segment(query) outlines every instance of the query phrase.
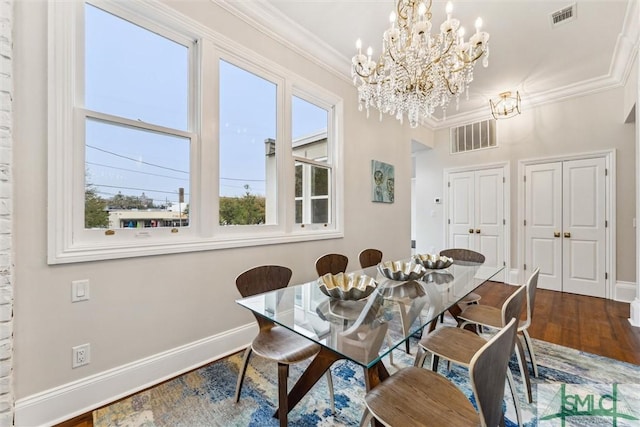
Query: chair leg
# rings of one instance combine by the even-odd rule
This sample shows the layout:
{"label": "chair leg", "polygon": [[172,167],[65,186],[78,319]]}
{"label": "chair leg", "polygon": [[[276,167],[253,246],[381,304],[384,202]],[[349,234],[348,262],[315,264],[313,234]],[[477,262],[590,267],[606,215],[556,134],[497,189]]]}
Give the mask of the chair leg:
{"label": "chair leg", "polygon": [[235,402],[238,403],[239,399],[243,382],[250,357],[252,353],[252,348],[250,344],[246,349],[243,358],[242,366],[238,374],[236,389],[235,396]]}
{"label": "chair leg", "polygon": [[363,415],[360,422],[359,426],[362,427],[366,426],[368,424],[372,421],[373,415],[366,406],[365,406]]}
{"label": "chair leg", "polygon": [[538,368],[535,356],[533,349],[533,346],[531,338],[526,329],[525,328],[522,332],[527,350],[530,356],[534,374],[534,377],[538,378]]}
{"label": "chair leg", "polygon": [[424,348],[419,345],[418,345],[416,353],[416,356],[414,360],[414,366],[417,367],[423,367],[425,359],[426,359],[427,353]]}
{"label": "chair leg", "polygon": [[439,356],[436,355],[432,353],[431,362],[431,370],[435,372],[439,371],[438,370],[439,360]]}
{"label": "chair leg", "polygon": [[278,414],[280,425],[280,427],[287,427],[288,419],[288,388],[287,381],[288,377],[289,365],[282,363],[278,363]]}
{"label": "chair leg", "polygon": [[511,371],[507,366],[507,378],[512,397],[514,404],[515,414],[516,412],[517,423],[519,427],[523,427],[522,419],[521,410],[518,397],[517,397],[515,385]]}
{"label": "chair leg", "polygon": [[331,406],[331,410],[332,414],[335,414],[335,401],[333,384],[331,372],[331,371],[330,367],[325,373],[328,385],[330,397]]}
{"label": "chair leg", "polygon": [[533,402],[532,395],[531,386],[528,367],[526,361],[522,343],[518,337],[516,337],[516,354],[518,362],[524,385],[525,385],[529,404]]}

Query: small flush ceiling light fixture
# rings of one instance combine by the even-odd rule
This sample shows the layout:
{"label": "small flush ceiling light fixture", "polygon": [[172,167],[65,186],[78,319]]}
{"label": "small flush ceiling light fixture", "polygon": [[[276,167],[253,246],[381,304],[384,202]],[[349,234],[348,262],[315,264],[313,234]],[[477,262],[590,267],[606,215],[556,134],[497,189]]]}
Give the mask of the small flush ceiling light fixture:
{"label": "small flush ceiling light fixture", "polygon": [[499,93],[499,98],[496,100],[490,100],[491,111],[494,118],[499,119],[509,118],[517,115],[521,113],[521,99],[518,91],[516,91],[514,96],[510,91]]}

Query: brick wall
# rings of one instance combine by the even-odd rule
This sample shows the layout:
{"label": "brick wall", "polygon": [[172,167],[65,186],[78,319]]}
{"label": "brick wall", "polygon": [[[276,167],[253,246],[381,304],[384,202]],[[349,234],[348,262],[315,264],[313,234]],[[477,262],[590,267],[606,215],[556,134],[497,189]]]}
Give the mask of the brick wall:
{"label": "brick wall", "polygon": [[0,0],[0,427],[13,426],[14,404],[12,388],[13,318],[13,302],[12,211],[12,174],[11,170],[13,135],[13,112],[12,108],[13,92],[12,64],[13,54],[13,40],[12,36],[13,16],[13,0]]}

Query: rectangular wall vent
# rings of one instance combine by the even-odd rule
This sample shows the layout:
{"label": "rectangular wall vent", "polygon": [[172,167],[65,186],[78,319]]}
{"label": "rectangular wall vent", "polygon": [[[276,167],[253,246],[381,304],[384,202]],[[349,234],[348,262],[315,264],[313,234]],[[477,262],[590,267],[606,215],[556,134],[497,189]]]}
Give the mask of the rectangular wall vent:
{"label": "rectangular wall vent", "polygon": [[451,154],[459,153],[488,148],[496,147],[495,119],[491,119],[457,127],[450,130],[450,140]]}
{"label": "rectangular wall vent", "polygon": [[576,19],[576,4],[574,3],[566,7],[551,14],[551,23],[552,27],[556,27],[560,24],[563,24],[572,21]]}

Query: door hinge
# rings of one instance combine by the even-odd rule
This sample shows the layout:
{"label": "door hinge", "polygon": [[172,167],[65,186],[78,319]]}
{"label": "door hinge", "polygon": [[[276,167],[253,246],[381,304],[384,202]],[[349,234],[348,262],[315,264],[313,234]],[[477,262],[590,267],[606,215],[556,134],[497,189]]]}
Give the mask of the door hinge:
{"label": "door hinge", "polygon": [[450,189],[450,182],[448,182],[447,185]]}
{"label": "door hinge", "polygon": [[609,221],[605,220],[605,228],[609,227],[608,226],[608,222]]}
{"label": "door hinge", "polygon": [[506,225],[506,219],[503,219],[503,225]]}
{"label": "door hinge", "polygon": [[605,176],[608,176],[608,170],[609,169],[605,168]]}
{"label": "door hinge", "polygon": [[524,221],[524,226],[526,226],[527,225],[526,218]]}
{"label": "door hinge", "polygon": [[505,183],[506,183],[506,177],[503,177],[502,182]]}
{"label": "door hinge", "polygon": [[526,182],[526,175],[523,177],[523,181]]}
{"label": "door hinge", "polygon": [[609,273],[605,272],[605,280],[609,279],[608,278],[608,274]]}
{"label": "door hinge", "polygon": [[451,222],[449,218],[448,220],[448,224],[451,224]]}
{"label": "door hinge", "polygon": [[506,266],[506,261],[503,261],[503,266]]}
{"label": "door hinge", "polygon": [[527,268],[526,264],[524,264],[524,265],[524,269],[526,272]]}

